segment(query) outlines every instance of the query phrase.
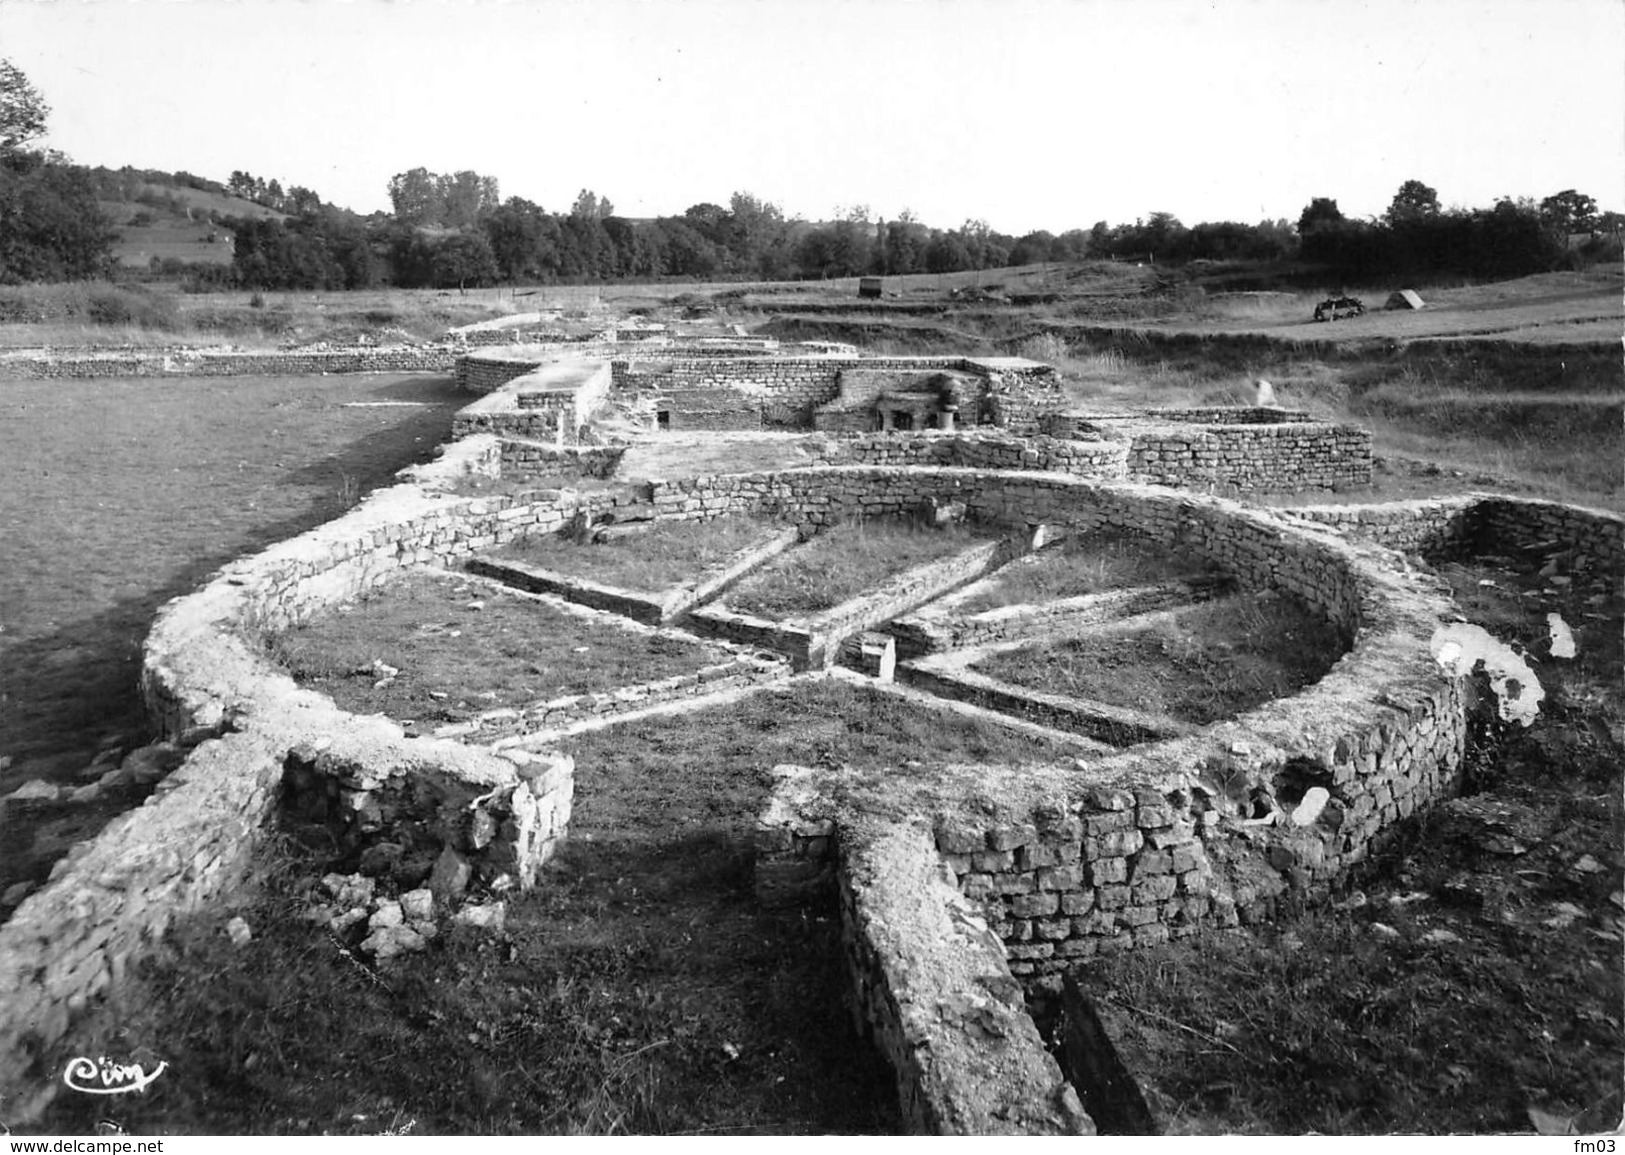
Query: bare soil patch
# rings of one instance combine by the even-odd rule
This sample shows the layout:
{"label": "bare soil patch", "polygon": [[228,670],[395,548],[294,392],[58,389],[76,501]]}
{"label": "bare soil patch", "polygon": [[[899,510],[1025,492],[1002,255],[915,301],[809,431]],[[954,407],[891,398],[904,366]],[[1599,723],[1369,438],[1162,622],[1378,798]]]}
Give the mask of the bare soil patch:
{"label": "bare soil patch", "polygon": [[971,666],[978,673],[1017,685],[1143,711],[1201,725],[1232,716],[1278,698],[1289,696],[1320,678],[1346,646],[1331,625],[1290,597],[1268,592],[1211,602],[1159,618],[1151,627],[1103,630],[996,654]]}

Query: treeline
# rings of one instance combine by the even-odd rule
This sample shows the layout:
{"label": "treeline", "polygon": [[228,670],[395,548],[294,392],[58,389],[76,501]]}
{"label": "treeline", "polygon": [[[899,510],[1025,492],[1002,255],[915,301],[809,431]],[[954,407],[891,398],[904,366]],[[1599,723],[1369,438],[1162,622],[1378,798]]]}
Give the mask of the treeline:
{"label": "treeline", "polygon": [[110,276],[114,265],[113,248],[119,237],[110,217],[100,208],[97,183],[89,169],[67,163],[51,153],[18,149],[0,149],[0,284],[89,280]]}
{"label": "treeline", "polygon": [[[725,205],[698,203],[680,214],[636,221],[617,214],[610,199],[583,189],[567,212],[553,213],[522,197],[500,198],[496,180],[471,172],[443,175],[417,169],[392,177],[389,188],[393,211],[363,219],[319,203],[303,203],[294,218],[281,222],[224,221],[237,235],[234,277],[240,285],[267,288],[335,288],[387,284],[403,287],[469,287],[501,283],[586,283],[657,279],[777,281],[920,273],[949,273],[1097,257],[1148,259],[1275,259],[1292,255],[1296,240],[1288,222],[1202,224],[1189,230],[1165,213],[1132,225],[1011,236],[973,219],[954,229],[930,228],[906,211],[893,220],[874,217],[865,205],[839,210],[835,220],[815,223],[786,218],[779,207],[748,192],[736,192]],[[233,191],[271,207],[291,208],[288,198],[276,199],[277,183],[234,173]]]}
{"label": "treeline", "polygon": [[1594,199],[1571,188],[1540,200],[1503,197],[1488,209],[1442,208],[1434,189],[1414,179],[1401,186],[1381,220],[1347,220],[1331,198],[1315,198],[1298,221],[1301,260],[1335,269],[1353,281],[1387,276],[1451,274],[1480,279],[1510,278],[1562,267],[1578,267],[1602,260],[1620,260],[1622,217],[1617,212],[1599,213]]}

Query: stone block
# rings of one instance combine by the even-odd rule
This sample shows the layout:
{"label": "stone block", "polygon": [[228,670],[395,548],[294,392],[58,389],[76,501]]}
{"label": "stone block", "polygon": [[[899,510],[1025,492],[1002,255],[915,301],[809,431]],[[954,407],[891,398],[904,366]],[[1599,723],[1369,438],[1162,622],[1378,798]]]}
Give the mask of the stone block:
{"label": "stone block", "polygon": [[1125,882],[1128,877],[1128,866],[1126,858],[1116,857],[1098,859],[1089,863],[1091,881],[1097,887],[1108,884]]}
{"label": "stone block", "polygon": [[1090,913],[1095,906],[1096,896],[1094,890],[1081,890],[1061,894],[1060,902],[1061,912],[1068,915],[1084,915]]}
{"label": "stone block", "polygon": [[1170,875],[1173,871],[1173,856],[1171,851],[1144,849],[1135,857],[1133,864],[1133,877],[1137,879],[1147,876],[1158,875]]}
{"label": "stone block", "polygon": [[1134,827],[1134,816],[1132,811],[1125,810],[1085,816],[1083,820],[1084,834],[1090,838],[1095,838],[1114,832],[1130,829]]}
{"label": "stone block", "polygon": [[1135,796],[1128,791],[1103,787],[1094,787],[1089,790],[1086,796],[1089,805],[1097,810],[1110,811],[1131,811],[1135,804]]}
{"label": "stone block", "polygon": [[992,890],[996,893],[1006,895],[1026,894],[1037,890],[1036,874],[1032,872],[1022,873],[1001,873],[992,876]]}
{"label": "stone block", "polygon": [[1097,838],[1086,838],[1084,844],[1084,855],[1091,860],[1125,856],[1138,852],[1143,845],[1143,838],[1138,830],[1130,829],[1103,835]]}
{"label": "stone block", "polygon": [[972,865],[975,870],[998,873],[1013,870],[1015,863],[1015,856],[1011,850],[983,850],[972,853]]}
{"label": "stone block", "polygon": [[1041,843],[1020,847],[1016,858],[1022,870],[1028,870],[1059,865],[1062,860],[1059,852],[1055,847]]}
{"label": "stone block", "polygon": [[1056,894],[1049,892],[1036,892],[1034,893],[1014,896],[1010,902],[1010,909],[1012,914],[1019,917],[1027,917],[1053,915],[1059,911],[1059,900]]}
{"label": "stone block", "polygon": [[1158,921],[1158,913],[1156,907],[1149,905],[1126,906],[1116,912],[1116,918],[1121,925],[1129,927],[1137,927]]}
{"label": "stone block", "polygon": [[1067,866],[1050,869],[1042,869],[1037,872],[1037,882],[1040,890],[1049,891],[1073,891],[1083,884],[1083,868],[1079,863]]}
{"label": "stone block", "polygon": [[1030,824],[1020,823],[996,827],[988,831],[987,842],[989,848],[994,851],[1007,851],[1026,846],[1038,840],[1037,828]]}
{"label": "stone block", "polygon": [[1137,878],[1131,887],[1131,901],[1137,904],[1160,902],[1173,897],[1177,888],[1177,880],[1172,874],[1149,876],[1143,879]]}
{"label": "stone block", "polygon": [[1127,905],[1130,899],[1130,888],[1124,885],[1097,886],[1096,895],[1096,904],[1098,909],[1102,911],[1114,911],[1119,910]]}

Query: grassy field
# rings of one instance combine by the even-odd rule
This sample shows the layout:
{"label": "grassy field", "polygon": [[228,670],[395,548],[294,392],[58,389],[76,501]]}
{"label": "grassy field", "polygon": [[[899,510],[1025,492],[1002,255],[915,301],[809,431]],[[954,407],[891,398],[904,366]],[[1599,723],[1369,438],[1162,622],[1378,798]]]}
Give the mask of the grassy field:
{"label": "grassy field", "polygon": [[642,630],[617,629],[614,622],[549,605],[510,590],[449,575],[415,574],[269,639],[270,653],[302,684],[331,696],[341,708],[357,714],[381,713],[425,731],[440,723],[462,721],[488,709],[522,706],[547,699],[602,691],[693,672],[724,659],[710,648]]}
{"label": "grassy field", "polygon": [[1320,678],[1345,647],[1328,624],[1288,598],[1255,596],[1227,599],[1182,610],[1146,629],[1108,629],[995,654],[971,667],[981,674],[1014,684],[1152,713],[1199,725],[1230,717],[1272,700],[1289,696]]}

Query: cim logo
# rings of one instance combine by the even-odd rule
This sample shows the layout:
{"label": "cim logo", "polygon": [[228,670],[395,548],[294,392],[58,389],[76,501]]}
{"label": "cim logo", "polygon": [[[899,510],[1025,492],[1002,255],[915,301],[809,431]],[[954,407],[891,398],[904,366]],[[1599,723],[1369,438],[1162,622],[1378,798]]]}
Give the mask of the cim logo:
{"label": "cim logo", "polygon": [[125,1094],[134,1091],[142,1092],[164,1072],[168,1063],[162,1060],[149,1074],[141,1064],[118,1064],[101,1055],[95,1061],[85,1057],[75,1058],[68,1063],[63,1076],[64,1083],[73,1090],[88,1094],[105,1095]]}

